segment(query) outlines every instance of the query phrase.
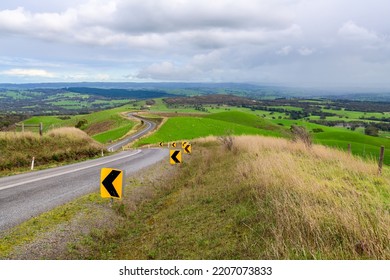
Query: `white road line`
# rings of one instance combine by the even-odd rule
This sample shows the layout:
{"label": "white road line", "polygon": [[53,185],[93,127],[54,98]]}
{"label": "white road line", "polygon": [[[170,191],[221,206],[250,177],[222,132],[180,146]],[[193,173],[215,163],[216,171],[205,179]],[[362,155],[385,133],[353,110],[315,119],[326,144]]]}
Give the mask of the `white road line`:
{"label": "white road line", "polygon": [[0,186],[0,190],[4,190],[7,189],[21,185],[36,182],[42,180],[59,176],[79,171],[87,169],[112,162],[136,155],[142,152],[141,150],[136,151],[138,152],[118,158],[117,158],[107,161],[79,168],[66,171],[63,172],[45,176],[34,179],[29,180],[19,183],[17,183],[1,187]]}
{"label": "white road line", "polygon": [[146,131],[151,127],[152,127],[152,126],[151,122],[147,121],[144,122],[147,123],[148,127],[137,133],[133,135],[132,135],[128,138],[121,141],[117,143],[112,145],[113,146],[108,146],[109,148],[108,147],[109,152],[111,150],[112,152],[114,148],[118,146],[120,146],[124,143],[129,139],[131,139],[137,137],[142,134]]}

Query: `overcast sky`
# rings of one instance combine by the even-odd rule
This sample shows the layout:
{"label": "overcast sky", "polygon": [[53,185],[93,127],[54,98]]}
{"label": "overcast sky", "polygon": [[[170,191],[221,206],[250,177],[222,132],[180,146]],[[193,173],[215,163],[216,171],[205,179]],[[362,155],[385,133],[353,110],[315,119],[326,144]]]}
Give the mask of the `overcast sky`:
{"label": "overcast sky", "polygon": [[386,0],[175,0],[73,0],[62,1],[41,0],[0,0],[0,83],[76,81],[152,81],[245,82],[302,86],[319,86],[390,87],[390,2]]}

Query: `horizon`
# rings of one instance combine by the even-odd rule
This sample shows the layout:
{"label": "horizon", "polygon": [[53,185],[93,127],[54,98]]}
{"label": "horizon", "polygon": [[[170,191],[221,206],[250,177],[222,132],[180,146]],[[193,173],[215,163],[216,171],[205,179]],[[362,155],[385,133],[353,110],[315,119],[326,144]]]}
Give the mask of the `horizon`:
{"label": "horizon", "polygon": [[331,87],[309,86],[296,86],[277,84],[267,84],[244,82],[204,82],[190,81],[186,82],[154,81],[144,82],[146,81],[137,81],[139,82],[129,81],[118,82],[112,81],[83,81],[61,82],[38,82],[6,83],[0,82],[0,88],[8,89],[9,88],[16,88],[20,86],[26,89],[52,87],[67,87],[67,85],[75,85],[83,87],[96,87],[108,85],[114,85],[110,88],[121,88],[121,85],[127,85],[131,90],[131,85],[146,86],[166,87],[183,85],[191,87],[191,86],[198,87],[200,86],[206,88],[209,86],[214,86],[229,87],[227,86],[243,87],[248,86],[258,88],[272,88],[280,90],[298,90],[313,91],[311,94],[355,94],[390,94],[390,88],[370,87],[357,87],[351,86]]}

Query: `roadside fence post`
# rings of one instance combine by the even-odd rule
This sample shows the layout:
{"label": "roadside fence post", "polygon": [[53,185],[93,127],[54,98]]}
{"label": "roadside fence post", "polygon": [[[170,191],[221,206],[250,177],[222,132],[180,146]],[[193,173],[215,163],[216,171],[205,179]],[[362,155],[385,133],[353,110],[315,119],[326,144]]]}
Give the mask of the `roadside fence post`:
{"label": "roadside fence post", "polygon": [[378,166],[378,174],[381,175],[382,171],[384,156],[384,151],[385,147],[383,146],[381,146],[380,150],[380,154]]}
{"label": "roadside fence post", "polygon": [[41,137],[43,134],[43,124],[44,123],[40,122],[39,127],[39,133]]}

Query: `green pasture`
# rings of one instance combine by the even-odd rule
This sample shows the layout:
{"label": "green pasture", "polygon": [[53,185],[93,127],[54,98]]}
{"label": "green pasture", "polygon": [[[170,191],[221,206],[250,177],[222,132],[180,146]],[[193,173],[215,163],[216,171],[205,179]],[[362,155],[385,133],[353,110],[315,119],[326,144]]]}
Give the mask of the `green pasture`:
{"label": "green pasture", "polygon": [[247,113],[237,112],[222,112],[224,113],[211,114],[204,117],[177,117],[169,118],[159,130],[152,135],[137,142],[137,145],[151,144],[161,142],[167,142],[186,139],[188,140],[208,136],[219,136],[231,133],[235,135],[261,135],[279,137],[283,137],[283,129],[256,116]]}
{"label": "green pasture", "polygon": [[129,123],[121,126],[115,129],[110,130],[105,132],[94,135],[92,138],[97,141],[101,143],[107,143],[114,140],[119,139],[126,135],[133,127],[134,125],[133,123]]}
{"label": "green pasture", "polygon": [[[345,128],[333,127],[328,127],[304,121],[296,120],[287,120],[283,119],[281,120],[273,120],[271,122],[283,124],[284,127],[289,129],[293,125],[305,126],[312,133],[314,142],[316,143],[347,150],[348,144],[351,144],[352,149],[352,153],[367,158],[372,158],[377,159],[381,145],[384,146],[386,150],[390,150],[390,139],[383,137],[366,136],[361,130],[351,131]],[[323,130],[323,132],[315,133],[312,132],[314,128],[319,128]],[[385,164],[390,165],[390,156],[385,157]]]}
{"label": "green pasture", "polygon": [[390,117],[390,112],[378,113],[380,112],[364,112],[354,111],[340,110],[326,109],[322,109],[323,112],[332,113],[342,117],[343,118],[361,120],[361,119],[372,118],[374,117],[380,119],[384,117]]}
{"label": "green pasture", "polygon": [[283,109],[287,110],[288,111],[302,111],[303,109],[299,107],[291,106],[268,106],[268,108]]}
{"label": "green pasture", "polygon": [[109,122],[113,128],[103,133],[100,133],[96,135],[92,135],[94,139],[102,143],[105,143],[111,140],[113,141],[122,137],[128,133],[135,124],[136,123],[121,116],[120,114],[131,110],[128,104],[117,108],[106,110],[84,115],[78,115],[72,116],[68,119],[63,119],[59,116],[39,116],[33,117],[29,119],[24,122],[26,124],[38,124],[41,122],[43,123],[44,131],[45,132],[53,128],[62,127],[74,127],[79,121],[86,120],[86,124],[80,128],[84,130],[87,129],[93,125],[98,125],[105,122]]}

